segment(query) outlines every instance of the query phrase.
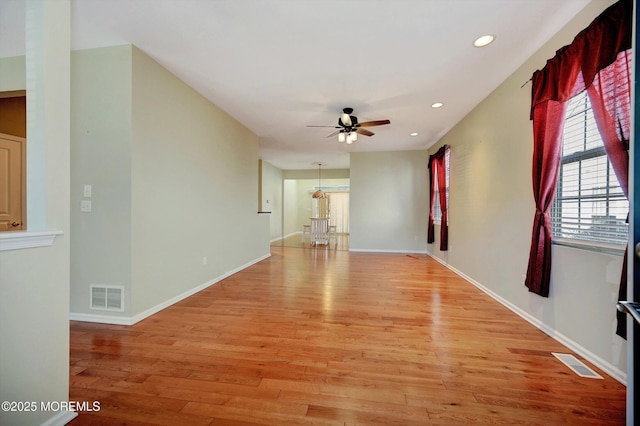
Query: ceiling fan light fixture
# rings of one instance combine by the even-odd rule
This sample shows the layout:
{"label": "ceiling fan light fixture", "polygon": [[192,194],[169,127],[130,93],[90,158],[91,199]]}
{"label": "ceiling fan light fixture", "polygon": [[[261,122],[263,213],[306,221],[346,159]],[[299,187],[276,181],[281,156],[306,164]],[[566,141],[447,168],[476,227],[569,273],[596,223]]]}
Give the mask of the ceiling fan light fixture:
{"label": "ceiling fan light fixture", "polygon": [[337,130],[327,136],[327,138],[331,138],[338,134],[338,142],[343,143],[351,144],[358,139],[357,132],[368,137],[374,136],[375,133],[365,128],[390,124],[390,119],[367,121],[360,123],[357,116],[350,115],[354,110],[348,106],[347,108],[343,108],[343,112],[338,117],[338,126],[318,125],[309,125],[306,127],[331,127]]}

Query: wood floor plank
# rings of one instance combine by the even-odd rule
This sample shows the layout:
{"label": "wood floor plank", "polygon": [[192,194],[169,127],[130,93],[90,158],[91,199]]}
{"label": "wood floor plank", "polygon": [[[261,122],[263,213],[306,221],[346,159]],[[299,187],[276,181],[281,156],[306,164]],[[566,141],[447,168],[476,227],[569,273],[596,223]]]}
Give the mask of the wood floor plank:
{"label": "wood floor plank", "polygon": [[207,424],[212,425],[410,425],[491,424],[548,425],[624,425],[626,388],[593,366],[604,378],[600,381],[577,376],[550,354],[570,351],[429,257],[417,255],[362,253],[301,247],[272,245],[272,256],[132,326],[125,326],[72,322],[70,348],[70,400],[102,402],[100,412],[81,412],[71,425]]}
{"label": "wood floor plank", "polygon": [[342,425],[344,422],[328,419],[316,419],[306,416],[307,409],[304,410],[305,415],[296,415],[274,411],[260,411],[256,406],[249,408],[241,408],[225,405],[215,405],[189,402],[183,411],[186,413],[202,416],[212,416],[215,420],[220,419],[229,422],[235,421],[242,422],[247,422],[264,425],[322,425],[333,426]]}
{"label": "wood floor plank", "polygon": [[188,402],[164,397],[146,398],[137,398],[126,392],[118,392],[93,389],[85,389],[81,391],[71,388],[70,399],[77,401],[100,401],[100,410],[80,414],[71,424],[131,424],[178,425],[207,425],[211,423],[212,417],[196,415],[180,412]]}

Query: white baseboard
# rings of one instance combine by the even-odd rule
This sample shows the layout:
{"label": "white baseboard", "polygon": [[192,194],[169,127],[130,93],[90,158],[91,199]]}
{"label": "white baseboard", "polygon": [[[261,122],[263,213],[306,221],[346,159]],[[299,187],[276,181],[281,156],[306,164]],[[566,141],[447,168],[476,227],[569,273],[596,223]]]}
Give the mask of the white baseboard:
{"label": "white baseboard", "polygon": [[272,239],[270,242],[271,243],[285,239],[293,236],[302,234],[302,231],[297,231],[286,235]]}
{"label": "white baseboard", "polygon": [[114,316],[91,314],[81,313],[77,313],[71,312],[69,315],[69,319],[72,321],[90,322],[99,323],[111,324],[116,325],[132,325],[132,318],[127,316]]}
{"label": "white baseboard", "polygon": [[426,253],[432,258],[440,263],[479,289],[504,306],[552,338],[580,355],[618,381],[626,386],[627,377],[626,373],[585,348],[571,339],[559,332],[510,302],[491,290],[431,253]]}
{"label": "white baseboard", "polygon": [[352,252],[375,253],[389,253],[410,254],[428,254],[427,250],[396,250],[374,249],[366,249],[350,248],[349,251]]}
{"label": "white baseboard", "polygon": [[78,416],[78,413],[74,411],[61,411],[40,425],[43,426],[61,426],[65,425]]}
{"label": "white baseboard", "polygon": [[120,325],[132,325],[192,295],[209,287],[242,270],[271,256],[269,253],[262,256],[223,274],[211,280],[167,300],[132,317],[88,314],[82,313],[69,313],[69,320],[102,323]]}

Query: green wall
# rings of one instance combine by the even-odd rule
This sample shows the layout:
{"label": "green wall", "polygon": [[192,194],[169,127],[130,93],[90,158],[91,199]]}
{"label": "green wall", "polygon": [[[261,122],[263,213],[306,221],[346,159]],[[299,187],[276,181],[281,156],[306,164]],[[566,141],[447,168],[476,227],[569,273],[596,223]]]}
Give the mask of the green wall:
{"label": "green wall", "polygon": [[[135,322],[208,285],[233,272],[269,255],[269,219],[257,214],[257,187],[258,141],[256,136],[135,47],[126,45],[73,52],[72,165],[72,215],[73,221],[71,310],[73,319],[127,324]],[[90,284],[124,286],[124,312],[93,310],[89,308]],[[92,212],[80,212],[79,207],[85,185],[92,185]]]}
{"label": "green wall", "polygon": [[531,95],[530,83],[523,87],[535,70],[543,67],[556,51],[567,44],[613,1],[606,0],[591,3],[439,141],[430,151],[432,153],[445,143],[451,145],[449,227],[449,252],[439,252],[439,230],[436,228],[436,243],[428,247],[435,256],[492,294],[526,319],[623,382],[626,369],[626,342],[615,334],[615,319],[617,294],[623,255],[613,255],[554,245],[552,249],[551,295],[546,299],[529,292],[523,282],[527,267],[535,207],[531,179],[533,140],[532,124],[529,118]]}

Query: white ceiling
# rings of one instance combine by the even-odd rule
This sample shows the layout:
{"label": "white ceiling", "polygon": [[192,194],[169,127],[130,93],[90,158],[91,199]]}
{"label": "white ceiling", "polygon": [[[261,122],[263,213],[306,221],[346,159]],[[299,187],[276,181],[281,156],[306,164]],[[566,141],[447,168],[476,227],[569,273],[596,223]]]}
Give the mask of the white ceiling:
{"label": "white ceiling", "polygon": [[[325,163],[327,168],[348,168],[350,152],[424,149],[435,143],[590,1],[583,0],[72,0],[72,49],[79,49],[132,43],[261,137],[260,158],[282,169],[312,169],[314,161]],[[0,0],[0,57],[24,55],[24,0]],[[336,137],[326,138],[332,128],[310,128],[306,125],[334,125],[343,107],[352,107],[360,122],[389,118],[391,125],[370,128],[376,136],[361,136],[353,145],[339,144]],[[481,50],[471,45],[476,36],[495,33],[497,41]],[[445,106],[436,110],[429,106],[438,100]]]}

